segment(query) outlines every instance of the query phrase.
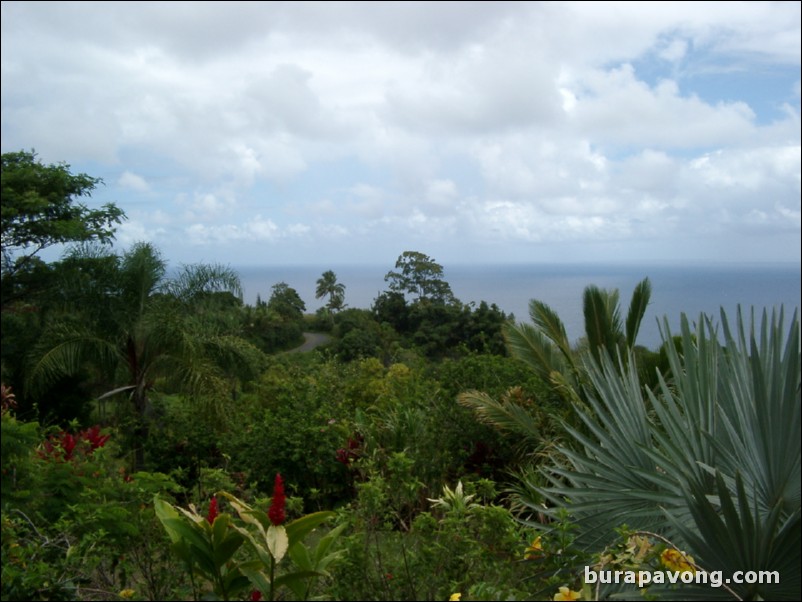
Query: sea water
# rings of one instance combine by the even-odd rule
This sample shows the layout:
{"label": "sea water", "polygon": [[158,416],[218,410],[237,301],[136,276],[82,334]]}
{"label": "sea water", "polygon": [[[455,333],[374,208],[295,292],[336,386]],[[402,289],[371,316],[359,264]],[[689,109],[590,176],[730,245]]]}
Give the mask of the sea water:
{"label": "sea water", "polygon": [[[517,321],[529,321],[528,307],[531,299],[537,299],[548,304],[563,320],[570,340],[575,341],[583,335],[582,294],[586,286],[593,284],[601,288],[619,290],[622,317],[624,321],[634,287],[645,277],[649,277],[652,287],[651,300],[643,320],[637,343],[655,350],[661,342],[658,324],[667,319],[672,332],[678,332],[681,314],[685,314],[694,322],[704,313],[718,321],[721,307],[732,321],[739,304],[743,309],[770,310],[783,306],[788,316],[800,306],[800,265],[795,263],[777,264],[639,265],[553,264],[444,265],[443,279],[449,283],[456,298],[465,303],[487,302],[514,316]],[[255,304],[258,294],[264,302],[269,299],[273,285],[283,281],[297,291],[311,314],[327,301],[315,298],[316,281],[327,270],[335,271],[338,282],[345,285],[345,302],[348,307],[370,308],[377,296],[389,289],[384,277],[394,266],[347,265],[234,267],[241,276],[246,304]]]}

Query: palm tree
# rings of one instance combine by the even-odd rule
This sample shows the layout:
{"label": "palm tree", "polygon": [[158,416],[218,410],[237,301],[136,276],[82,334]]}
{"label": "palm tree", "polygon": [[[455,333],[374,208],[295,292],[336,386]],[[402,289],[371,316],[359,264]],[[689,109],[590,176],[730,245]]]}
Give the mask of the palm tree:
{"label": "palm tree", "polygon": [[[532,300],[530,304],[530,315],[533,324],[506,324],[503,331],[509,349],[512,355],[528,364],[546,382],[551,382],[565,397],[576,400],[582,396],[581,388],[587,381],[580,354],[572,348],[563,323],[555,311],[542,301]],[[614,360],[620,353],[625,362],[629,351],[635,349],[635,343],[640,326],[651,296],[651,285],[648,278],[644,278],[634,289],[625,323],[622,328],[619,304],[619,291],[602,289],[592,285],[585,288],[583,295],[583,308],[587,351],[598,364],[604,351]]]}
{"label": "palm tree", "polygon": [[[176,277],[167,278],[165,261],[151,244],[139,243],[121,257],[86,247],[75,250],[62,263],[64,280],[59,290],[62,310],[51,315],[35,354],[28,380],[29,386],[35,391],[88,367],[94,370],[106,391],[100,398],[124,392],[128,394],[136,422],[134,430],[134,466],[140,468],[144,461],[143,444],[148,432],[146,417],[149,392],[159,383],[189,393],[194,397],[219,398],[230,389],[231,379],[245,375],[258,364],[262,353],[238,336],[228,312],[218,310],[222,303],[241,297],[238,275],[227,267],[204,265],[184,266]],[[94,273],[87,266],[98,268]]]}
{"label": "palm tree", "polygon": [[[616,359],[620,354],[622,361],[621,366],[626,367],[629,356],[636,357],[635,343],[640,325],[651,295],[650,281],[646,278],[635,286],[624,326],[621,322],[618,289],[607,290],[591,285],[584,290],[583,298],[586,338],[583,345],[572,347],[562,321],[554,310],[545,303],[534,299],[530,301],[531,324],[507,322],[502,329],[510,354],[525,363],[566,402],[587,407],[587,392],[593,388],[586,369],[585,356],[590,356],[593,362],[599,363],[604,356],[612,358],[614,365],[618,366]],[[543,435],[543,427],[538,425],[539,419],[517,404],[514,396],[506,396],[499,402],[485,393],[477,391],[465,391],[458,398],[460,404],[473,410],[479,420],[505,430],[513,430],[536,444],[538,449],[548,444]],[[657,374],[651,374],[647,384],[657,384]]]}
{"label": "palm tree", "polygon": [[[555,517],[567,509],[574,529],[574,545],[590,551],[609,550],[620,525],[660,534],[691,554],[707,571],[727,575],[756,566],[768,567],[782,575],[782,582],[731,583],[730,598],[744,600],[797,600],[800,596],[800,521],[800,471],[802,414],[800,400],[800,324],[797,310],[786,327],[784,308],[756,315],[754,308],[746,318],[739,307],[733,322],[722,309],[718,325],[711,316],[701,315],[695,326],[683,313],[678,346],[673,341],[667,319],[661,328],[672,376],[670,383],[661,377],[658,387],[644,391],[634,364],[603,356],[601,362],[588,365],[595,393],[589,401],[593,411],[581,414],[590,436],[571,428],[560,460],[540,472],[549,480],[527,504],[529,509]],[[710,590],[669,590],[657,586],[648,590],[658,599],[710,599]]]}
{"label": "palm tree", "polygon": [[317,279],[316,296],[317,300],[326,296],[330,297],[326,306],[330,311],[340,311],[343,307],[345,286],[341,283],[337,283],[337,279],[336,275],[333,271],[329,270],[322,274],[321,278]]}

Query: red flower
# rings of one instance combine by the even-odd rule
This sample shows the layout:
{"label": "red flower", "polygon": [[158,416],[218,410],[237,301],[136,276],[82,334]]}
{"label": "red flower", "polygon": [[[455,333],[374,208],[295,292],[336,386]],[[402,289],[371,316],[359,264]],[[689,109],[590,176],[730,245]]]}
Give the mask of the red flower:
{"label": "red flower", "polygon": [[350,457],[349,452],[342,448],[341,448],[336,451],[336,460],[344,465],[348,466],[350,462]]}
{"label": "red flower", "polygon": [[252,590],[251,594],[250,595],[250,600],[254,602],[258,602],[262,599],[262,595],[260,591],[258,590]]}
{"label": "red flower", "polygon": [[101,435],[99,425],[95,425],[81,432],[80,437],[90,444],[92,452],[97,449],[103,447],[110,437],[110,435]]}
{"label": "red flower", "polygon": [[210,501],[209,506],[207,517],[207,521],[211,524],[213,524],[215,520],[218,515],[218,503],[216,497],[213,496]]}
{"label": "red flower", "polygon": [[354,438],[349,438],[347,444],[347,448],[341,448],[336,451],[336,460],[348,467],[353,462],[357,460],[360,454],[360,450],[363,440],[362,436],[357,434]]}
{"label": "red flower", "polygon": [[76,441],[75,437],[71,434],[66,432],[62,432],[60,438],[60,444],[63,451],[65,460],[72,460],[74,451],[76,445]]}
{"label": "red flower", "polygon": [[268,516],[274,526],[282,525],[286,518],[285,508],[286,500],[284,490],[283,481],[280,474],[277,474],[275,478],[273,495],[268,513]]}

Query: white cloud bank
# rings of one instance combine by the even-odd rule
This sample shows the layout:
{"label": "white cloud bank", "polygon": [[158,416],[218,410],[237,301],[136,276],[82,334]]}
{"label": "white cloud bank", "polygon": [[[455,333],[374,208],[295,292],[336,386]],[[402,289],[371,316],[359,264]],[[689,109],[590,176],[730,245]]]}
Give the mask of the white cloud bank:
{"label": "white cloud bank", "polygon": [[2,150],[36,148],[43,160],[67,162],[107,181],[98,201],[115,200],[131,217],[119,240],[146,236],[164,246],[167,256],[189,262],[201,247],[227,261],[283,261],[289,258],[363,260],[368,252],[382,262],[413,246],[447,260],[482,259],[472,250],[483,248],[495,259],[521,259],[521,248],[537,259],[549,245],[573,245],[572,257],[599,259],[599,249],[616,240],[614,259],[749,258],[800,260],[800,8],[798,3],[233,3],[3,3],[2,8]]}

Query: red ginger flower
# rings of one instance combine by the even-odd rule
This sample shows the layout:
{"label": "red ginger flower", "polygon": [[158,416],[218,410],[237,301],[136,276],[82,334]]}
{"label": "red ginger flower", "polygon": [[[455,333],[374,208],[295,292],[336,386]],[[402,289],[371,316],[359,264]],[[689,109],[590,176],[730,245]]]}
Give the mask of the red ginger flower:
{"label": "red ginger flower", "polygon": [[278,473],[275,478],[273,495],[268,513],[268,516],[274,526],[282,525],[286,518],[285,508],[286,500],[283,482],[281,475]]}
{"label": "red ginger flower", "polygon": [[60,442],[61,448],[63,452],[63,458],[66,460],[72,460],[75,448],[77,443],[75,438],[72,434],[62,431],[60,435]]}
{"label": "red ginger flower", "polygon": [[213,524],[215,520],[218,515],[218,503],[216,497],[213,496],[210,501],[209,506],[207,517],[207,521],[211,524]]}
{"label": "red ginger flower", "polygon": [[99,425],[94,425],[80,433],[81,438],[90,444],[92,452],[93,451],[104,446],[110,437],[110,435],[101,435]]}
{"label": "red ginger flower", "polygon": [[260,591],[258,590],[253,590],[250,595],[250,600],[254,602],[258,602],[262,599],[262,595]]}

